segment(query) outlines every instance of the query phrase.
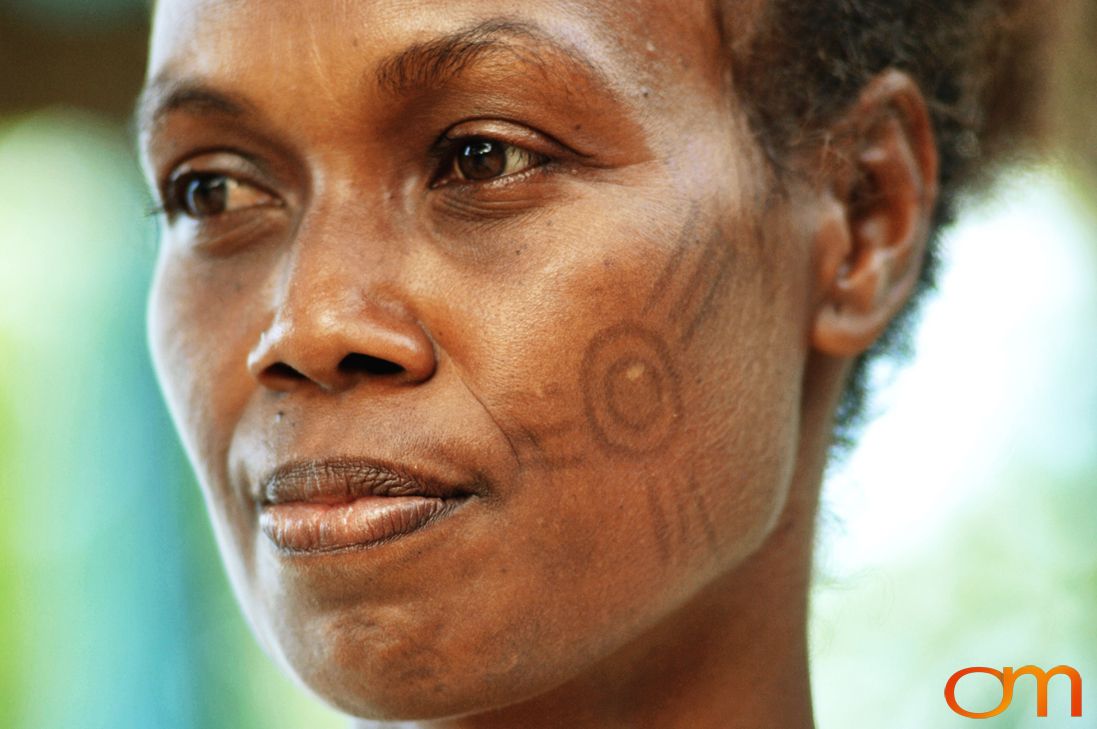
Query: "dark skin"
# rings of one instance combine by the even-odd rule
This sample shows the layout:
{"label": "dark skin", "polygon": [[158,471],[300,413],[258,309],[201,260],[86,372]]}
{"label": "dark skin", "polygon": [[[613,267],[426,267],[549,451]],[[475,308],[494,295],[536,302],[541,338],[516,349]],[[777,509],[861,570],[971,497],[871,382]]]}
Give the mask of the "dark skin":
{"label": "dark skin", "polygon": [[[235,591],[262,644],[289,672],[329,704],[363,720],[412,720],[420,727],[810,727],[812,723],[804,640],[814,515],[833,413],[851,360],[878,336],[912,291],[937,189],[935,149],[921,94],[907,77],[892,71],[876,79],[832,130],[829,144],[796,155],[797,174],[777,193],[725,72],[711,8],[654,1],[551,3],[475,0],[421,6],[385,0],[334,2],[161,0],[156,19],[140,137],[147,175],[165,204],[162,247],[148,313],[152,350],[167,400],[201,482]],[[389,463],[402,473],[471,484],[452,512],[398,538],[330,550],[264,530],[263,476],[281,465],[349,458]]]}

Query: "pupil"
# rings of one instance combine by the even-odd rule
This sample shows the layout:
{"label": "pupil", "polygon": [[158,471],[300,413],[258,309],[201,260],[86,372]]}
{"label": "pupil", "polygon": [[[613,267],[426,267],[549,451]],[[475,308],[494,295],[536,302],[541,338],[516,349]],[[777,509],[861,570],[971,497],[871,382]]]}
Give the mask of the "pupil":
{"label": "pupil", "polygon": [[227,178],[221,175],[203,175],[191,179],[186,187],[185,200],[188,213],[196,217],[206,217],[220,214],[224,212],[227,204],[228,188]]}
{"label": "pupil", "polygon": [[506,167],[506,155],[503,146],[489,140],[474,140],[465,144],[461,149],[457,162],[459,170],[466,179],[473,180],[481,180],[490,179],[502,175]]}

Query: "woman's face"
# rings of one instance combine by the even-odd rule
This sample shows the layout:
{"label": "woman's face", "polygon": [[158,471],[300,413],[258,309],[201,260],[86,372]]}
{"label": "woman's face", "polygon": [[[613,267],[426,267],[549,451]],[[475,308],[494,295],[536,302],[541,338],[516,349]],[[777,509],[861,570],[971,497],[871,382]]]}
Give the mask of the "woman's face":
{"label": "woman's face", "polygon": [[204,491],[235,591],[263,643],[307,685],[338,707],[361,716],[443,716],[508,704],[579,677],[739,565],[767,537],[784,503],[795,458],[809,316],[810,247],[782,204],[770,201],[757,151],[722,68],[719,32],[704,3],[465,0],[442,3],[159,0],[141,135],[146,167],[167,208],[148,321],[157,371]]}

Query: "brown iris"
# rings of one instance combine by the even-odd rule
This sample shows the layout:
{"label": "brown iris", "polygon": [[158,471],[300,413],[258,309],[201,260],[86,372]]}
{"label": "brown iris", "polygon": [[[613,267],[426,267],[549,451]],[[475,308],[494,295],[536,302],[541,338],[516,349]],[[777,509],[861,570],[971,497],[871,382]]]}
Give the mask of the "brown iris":
{"label": "brown iris", "polygon": [[507,165],[507,155],[505,145],[488,139],[473,139],[460,146],[456,160],[457,171],[467,180],[477,181],[486,180],[501,176],[505,172]]}
{"label": "brown iris", "polygon": [[224,213],[227,208],[229,193],[229,181],[226,176],[218,174],[197,174],[184,179],[181,191],[180,203],[182,208],[187,215],[197,218],[211,217]]}

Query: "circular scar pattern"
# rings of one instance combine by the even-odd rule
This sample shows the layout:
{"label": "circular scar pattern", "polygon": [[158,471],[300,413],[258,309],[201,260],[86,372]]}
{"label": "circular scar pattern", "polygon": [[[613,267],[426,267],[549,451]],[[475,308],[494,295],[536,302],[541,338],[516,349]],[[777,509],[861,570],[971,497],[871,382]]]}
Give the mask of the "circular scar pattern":
{"label": "circular scar pattern", "polygon": [[592,432],[601,444],[610,450],[634,456],[649,454],[662,448],[673,435],[682,407],[679,381],[666,343],[656,332],[635,322],[623,322],[603,330],[591,340],[584,357],[581,380],[585,410]]}

